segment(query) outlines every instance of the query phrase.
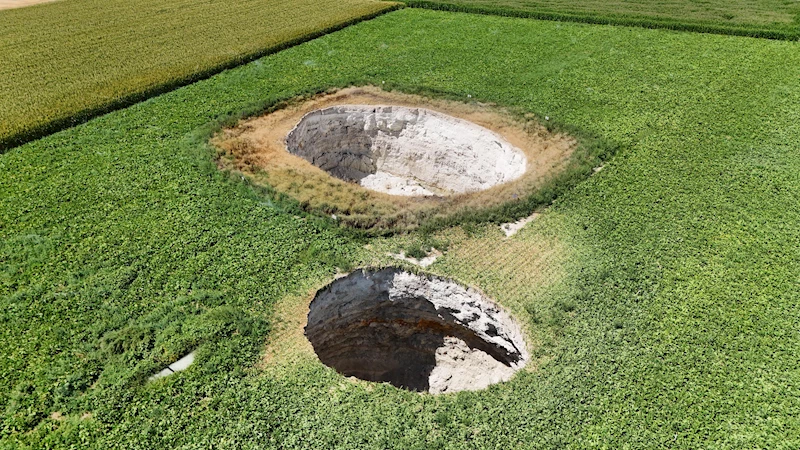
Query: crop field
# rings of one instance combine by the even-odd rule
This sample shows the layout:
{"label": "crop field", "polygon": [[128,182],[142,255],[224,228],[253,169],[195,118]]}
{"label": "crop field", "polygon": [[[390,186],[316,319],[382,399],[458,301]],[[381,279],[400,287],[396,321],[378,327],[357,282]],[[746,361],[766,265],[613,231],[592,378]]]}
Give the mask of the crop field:
{"label": "crop field", "polygon": [[617,1],[593,0],[570,1],[560,0],[408,0],[407,5],[425,8],[488,14],[604,24],[628,25],[736,35],[795,40],[800,39],[800,4],[790,0],[744,1],[703,1],[675,0],[660,2],[637,0],[623,0]]}
{"label": "crop field", "polygon": [[[800,444],[800,290],[800,42],[457,13],[405,8],[337,31],[8,150],[0,159],[0,444],[8,448],[733,448],[797,448]],[[369,237],[282,199],[237,171],[219,171],[209,139],[221,128],[297,97],[346,86],[366,86],[512,108],[586,136],[614,143],[601,168],[563,192],[518,234],[506,238],[496,223],[468,223],[395,236]],[[340,273],[362,265],[391,263],[388,253],[422,243],[433,243],[445,252],[428,270],[478,287],[517,317],[528,336],[532,362],[509,381],[481,391],[429,395],[347,378],[321,363],[302,336],[308,297]],[[187,370],[153,382],[147,378],[192,350],[197,358]]]}
{"label": "crop field", "polygon": [[133,2],[121,0],[63,0],[45,5],[0,11],[0,149],[72,125],[93,116],[207,76],[216,72],[390,8],[393,4],[373,0],[279,1],[231,0],[209,2],[196,0],[164,1],[148,0]]}

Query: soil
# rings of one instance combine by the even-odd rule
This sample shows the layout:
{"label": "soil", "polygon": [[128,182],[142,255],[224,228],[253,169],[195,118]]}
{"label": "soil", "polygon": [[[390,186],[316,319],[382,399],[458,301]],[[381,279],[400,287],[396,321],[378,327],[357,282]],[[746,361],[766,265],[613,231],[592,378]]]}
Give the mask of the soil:
{"label": "soil", "polygon": [[0,10],[12,9],[24,7],[44,3],[48,3],[53,2],[59,0],[0,0]]}
{"label": "soil", "polygon": [[405,255],[405,251],[401,251],[400,253],[389,253],[388,255],[396,259],[408,262],[415,265],[425,268],[433,264],[438,258],[442,256],[441,252],[433,248],[428,254],[428,255],[420,259],[419,259]]}
{"label": "soil", "polygon": [[541,213],[533,213],[532,215],[514,222],[501,224],[501,228],[507,237],[511,237],[517,233],[529,223],[535,220]]}

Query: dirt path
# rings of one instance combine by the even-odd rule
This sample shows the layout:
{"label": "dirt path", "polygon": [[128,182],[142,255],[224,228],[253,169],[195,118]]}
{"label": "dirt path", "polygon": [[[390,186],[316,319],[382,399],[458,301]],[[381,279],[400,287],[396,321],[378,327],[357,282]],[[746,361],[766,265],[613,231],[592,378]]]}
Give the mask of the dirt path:
{"label": "dirt path", "polygon": [[0,0],[0,10],[11,9],[23,7],[43,3],[47,3],[52,2],[58,0]]}

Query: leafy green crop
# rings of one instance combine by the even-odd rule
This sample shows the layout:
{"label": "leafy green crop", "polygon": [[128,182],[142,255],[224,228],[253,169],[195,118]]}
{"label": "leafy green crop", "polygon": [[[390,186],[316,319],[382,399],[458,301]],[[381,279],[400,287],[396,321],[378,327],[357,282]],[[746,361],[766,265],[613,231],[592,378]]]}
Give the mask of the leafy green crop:
{"label": "leafy green crop", "polygon": [[394,4],[373,0],[272,0],[268,2],[253,0],[202,1],[198,0],[142,0],[134,2],[122,0],[68,0],[27,8],[0,11],[0,150],[81,122],[91,117],[141,100],[312,38],[390,9]]}
{"label": "leafy green crop", "polygon": [[772,0],[755,2],[743,1],[710,1],[700,2],[677,0],[667,2],[628,0],[613,2],[602,0],[567,1],[563,0],[406,0],[407,6],[447,11],[472,13],[598,24],[607,24],[733,35],[797,41],[800,37],[800,6],[790,1]]}
{"label": "leafy green crop", "polygon": [[[0,156],[0,437],[4,447],[67,448],[791,448],[800,445],[799,292],[800,254],[800,45],[791,42],[404,9],[326,36],[16,148]],[[276,324],[272,319],[274,301],[287,295],[304,295],[333,276],[335,266],[370,257],[360,241],[329,223],[262,195],[241,179],[228,179],[211,163],[212,153],[199,139],[221,119],[330,87],[365,83],[515,107],[609,140],[622,149],[601,171],[573,188],[519,235],[504,241],[495,226],[473,226],[476,239],[497,239],[485,249],[498,266],[486,265],[478,250],[461,262],[448,259],[461,254],[457,242],[433,269],[476,284],[500,302],[526,312],[527,324],[549,339],[533,349],[541,365],[489,390],[434,397],[374,384],[351,383],[311,358],[274,373],[261,370],[259,355]],[[561,275],[546,288],[524,256],[502,252],[519,247],[537,249],[537,242],[558,242],[568,257]],[[145,378],[196,347],[198,360],[188,370],[150,384]]]}

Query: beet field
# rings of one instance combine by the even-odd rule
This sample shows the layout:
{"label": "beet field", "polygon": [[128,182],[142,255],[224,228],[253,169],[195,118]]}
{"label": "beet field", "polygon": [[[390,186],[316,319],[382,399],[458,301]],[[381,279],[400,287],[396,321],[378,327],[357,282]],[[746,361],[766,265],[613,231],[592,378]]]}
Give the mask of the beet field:
{"label": "beet field", "polygon": [[[8,149],[0,157],[0,440],[2,448],[60,449],[255,448],[549,449],[628,448],[798,448],[800,439],[800,41],[430,10],[407,7],[332,32],[140,101],[81,122]],[[408,108],[427,107],[479,125],[508,140],[487,143],[518,163],[511,147],[523,148],[529,164],[502,170],[520,174],[519,191],[502,184],[481,194],[441,192],[396,200],[397,188],[417,192],[433,183],[417,173],[379,179],[392,192],[375,194],[322,163],[274,156],[276,133],[255,133],[277,113],[301,121],[303,101],[326,101],[348,87],[381,93]],[[107,103],[91,89],[57,113],[30,99],[31,118],[17,101],[0,98],[2,139]],[[327,114],[356,130],[379,130],[382,156],[404,141],[401,125],[432,133],[409,109],[380,110],[388,118],[366,124],[378,106]],[[353,3],[356,12],[343,13],[337,23],[376,13],[388,4]],[[0,63],[0,93],[27,82],[6,74],[22,74]],[[535,146],[558,151],[550,159],[533,160]],[[126,83],[120,98],[154,84]],[[83,0],[65,0],[29,8],[59,8]],[[463,360],[483,369],[483,378],[472,378]],[[219,133],[251,142],[220,145]],[[299,21],[287,40],[307,32]],[[444,126],[438,131],[443,142],[455,141]],[[539,183],[529,171],[547,166]],[[388,298],[392,308],[369,309]],[[359,133],[341,141],[364,142]],[[258,50],[239,45],[237,55]],[[222,64],[209,56],[202,67]],[[189,354],[192,364],[174,364]]]}

